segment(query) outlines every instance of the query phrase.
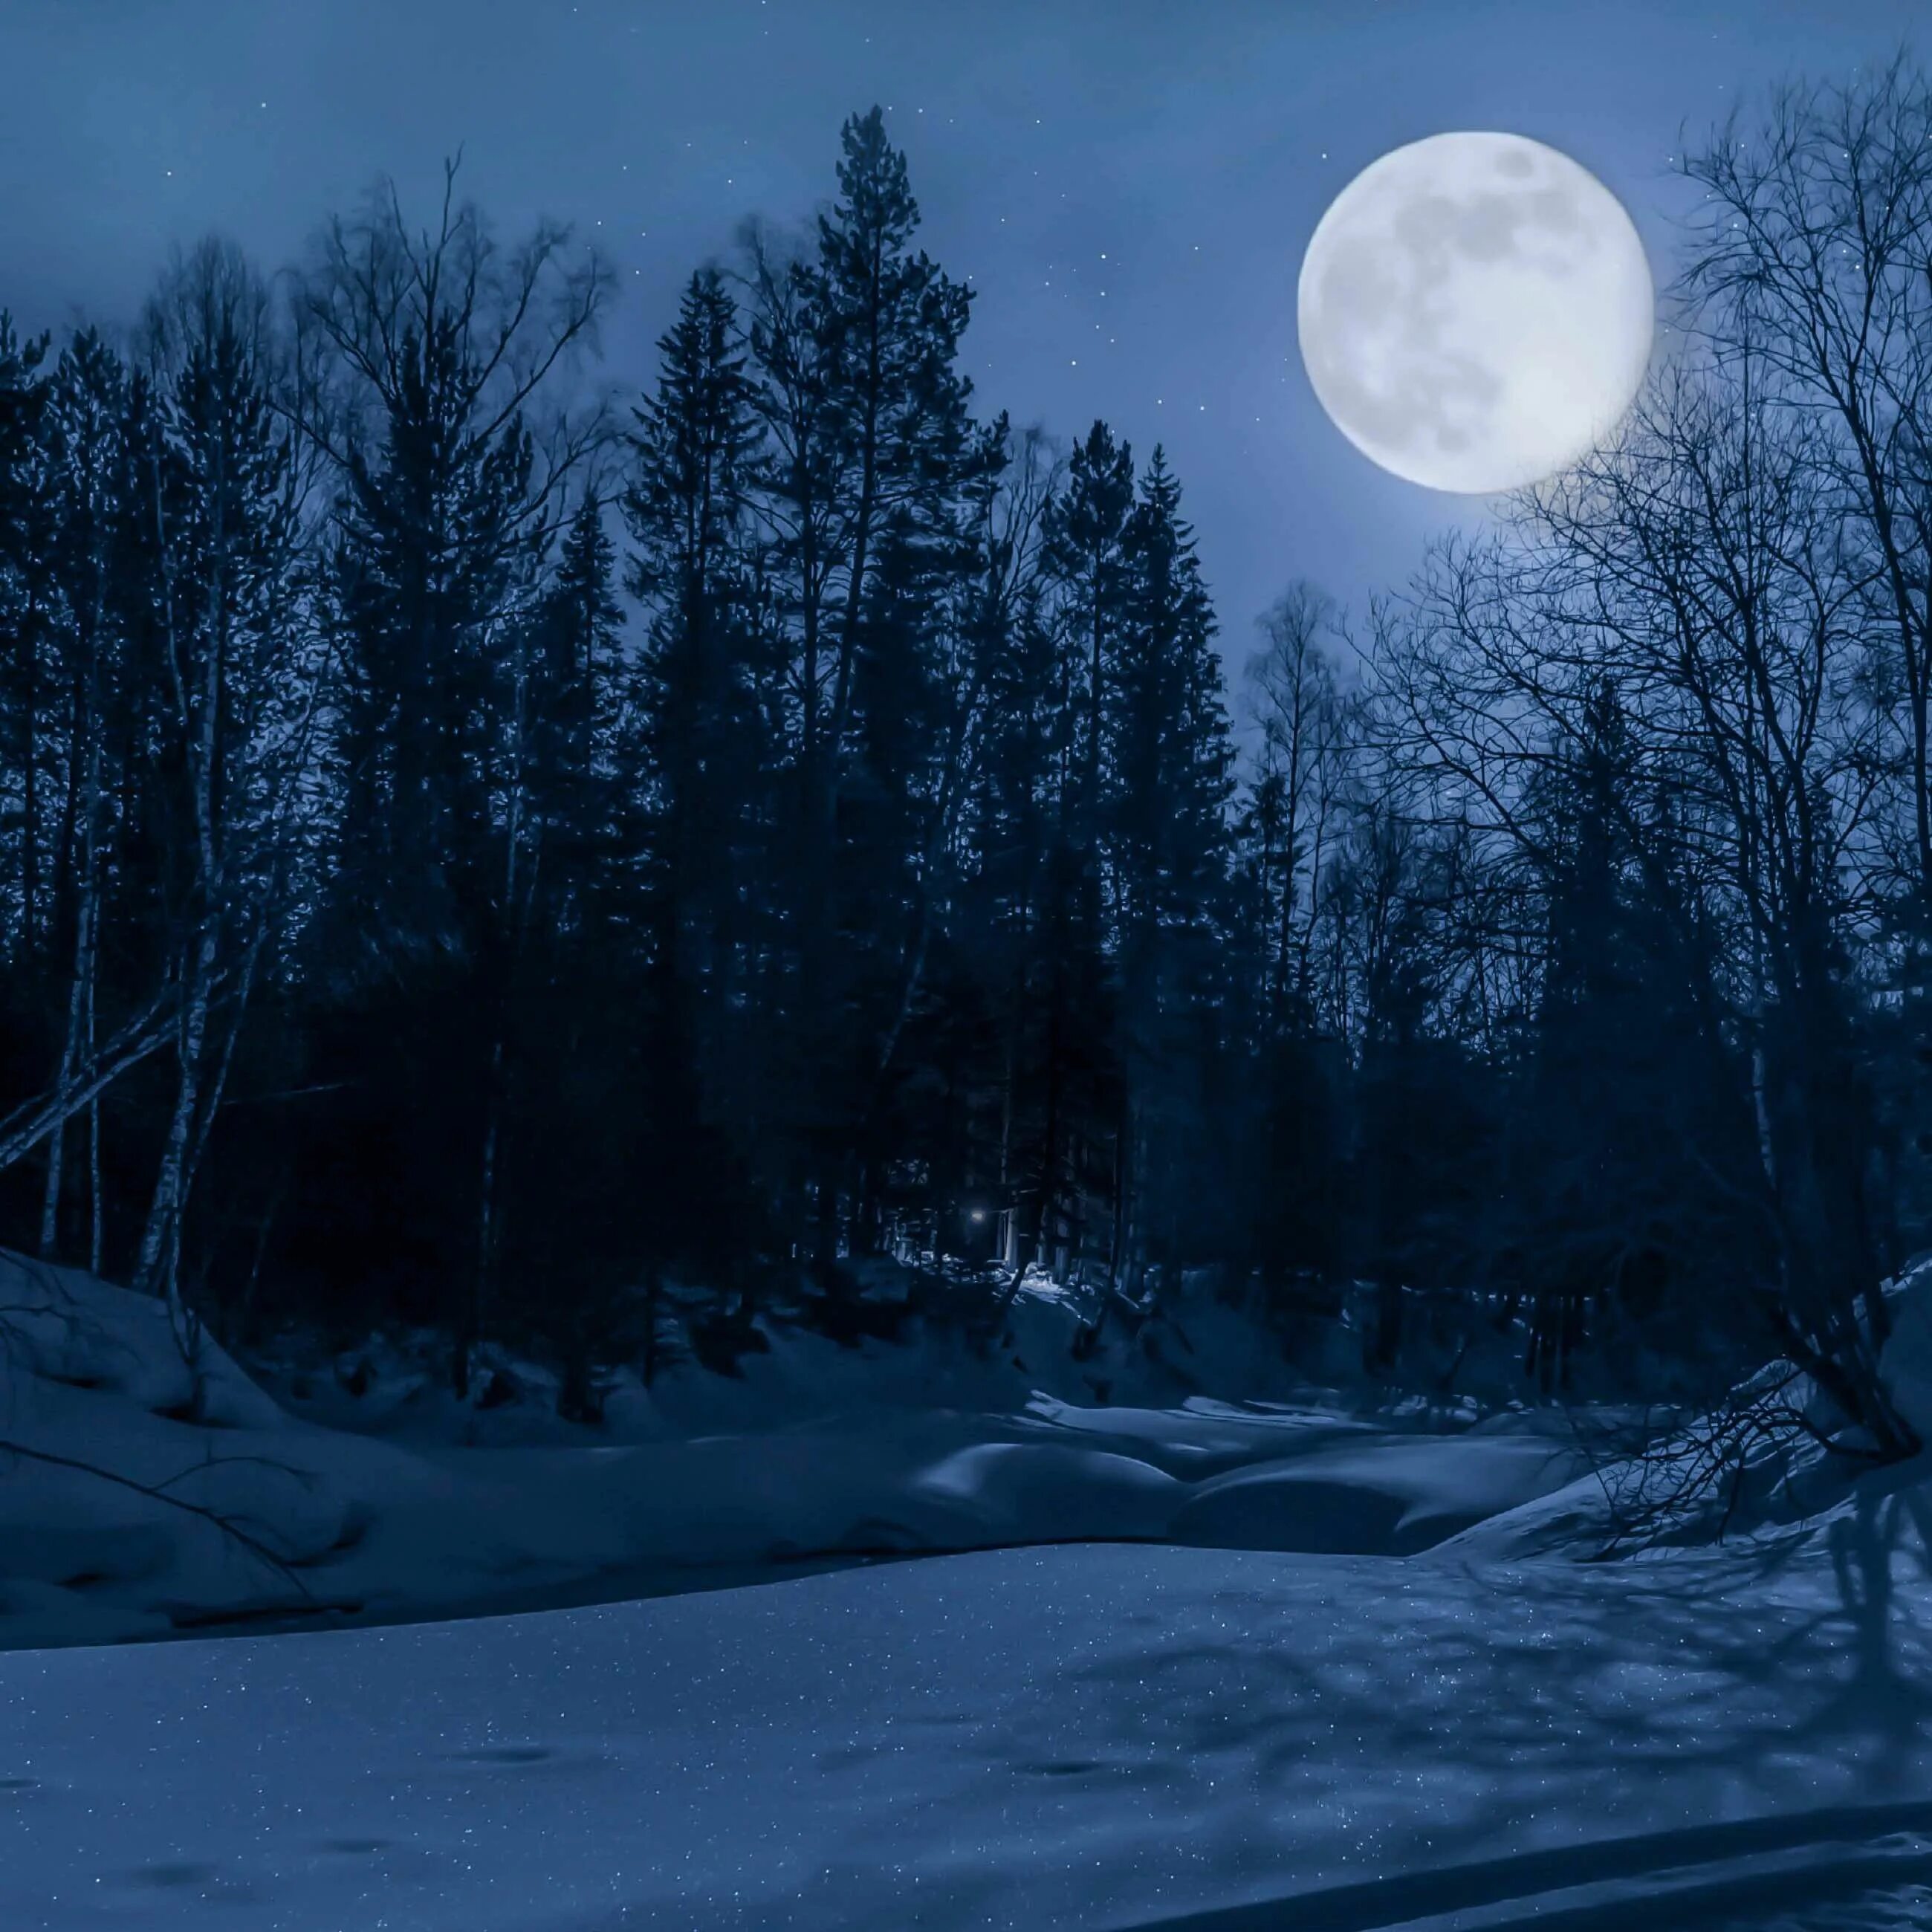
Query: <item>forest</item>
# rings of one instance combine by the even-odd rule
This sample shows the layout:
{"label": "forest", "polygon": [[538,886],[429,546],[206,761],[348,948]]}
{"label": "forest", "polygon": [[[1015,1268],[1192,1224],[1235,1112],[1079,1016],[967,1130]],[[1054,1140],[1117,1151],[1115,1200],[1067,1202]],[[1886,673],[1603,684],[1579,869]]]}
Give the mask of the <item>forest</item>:
{"label": "forest", "polygon": [[731,1363],[775,1320],[854,1338],[917,1318],[983,1334],[1028,1268],[1083,1286],[1100,1321],[1139,1322],[1190,1277],[1282,1331],[1366,1297],[1367,1367],[1390,1369],[1409,1324],[1464,1321],[1520,1337],[1525,1394],[1561,1394],[1575,1373],[1714,1388],[1778,1356],[1808,1374],[1880,1459],[1917,1447],[1879,1380],[1886,1281],[1928,1239],[1932,1204],[1932,91],[1904,64],[1845,89],[1795,88],[1686,156],[1670,329],[1637,409],[1594,457],[1420,559],[1414,579],[1353,614],[1300,577],[1262,616],[1216,611],[1176,474],[1108,425],[1021,426],[981,405],[959,363],[979,292],[925,254],[908,168],[877,108],[847,122],[824,213],[799,236],[757,226],[690,280],[643,393],[610,388],[598,362],[609,273],[566,226],[502,236],[451,172],[441,206],[411,211],[382,183],[273,277],[218,239],[180,252],[134,325],[39,338],[0,324],[0,1241],[161,1295],[238,1342],[295,1323],[346,1335],[396,1322],[439,1331],[458,1394],[490,1340],[553,1359],[580,1415],[614,1364]]}

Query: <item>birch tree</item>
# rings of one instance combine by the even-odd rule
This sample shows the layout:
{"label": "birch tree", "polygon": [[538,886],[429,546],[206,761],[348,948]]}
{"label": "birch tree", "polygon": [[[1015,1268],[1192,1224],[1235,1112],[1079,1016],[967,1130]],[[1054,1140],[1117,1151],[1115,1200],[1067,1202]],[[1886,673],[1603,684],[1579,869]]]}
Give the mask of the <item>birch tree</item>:
{"label": "birch tree", "polygon": [[146,362],[157,406],[136,479],[139,499],[152,522],[163,663],[164,767],[178,776],[168,814],[177,854],[167,916],[170,976],[178,990],[175,1090],[135,1267],[137,1286],[165,1295],[178,1315],[182,1230],[194,1179],[218,1110],[286,872],[287,836],[320,671],[296,578],[304,542],[304,467],[277,395],[278,349],[267,290],[235,248],[211,242],[176,264],[146,316]]}

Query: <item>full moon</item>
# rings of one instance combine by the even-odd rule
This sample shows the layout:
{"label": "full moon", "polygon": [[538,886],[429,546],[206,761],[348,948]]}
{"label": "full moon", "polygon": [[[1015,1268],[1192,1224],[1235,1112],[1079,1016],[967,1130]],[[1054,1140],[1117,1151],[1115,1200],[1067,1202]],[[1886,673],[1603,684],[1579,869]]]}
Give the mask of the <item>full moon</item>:
{"label": "full moon", "polygon": [[1619,200],[1586,169],[1550,146],[1510,134],[1462,132],[1440,134],[1390,151],[1354,177],[1330,206],[1310,241],[1298,279],[1298,328],[1303,358],[1316,395],[1341,432],[1373,461],[1406,480],[1444,491],[1484,494],[1532,484],[1569,466],[1599,442],[1629,409],[1648,362],[1654,322],[1654,286],[1641,240]]}

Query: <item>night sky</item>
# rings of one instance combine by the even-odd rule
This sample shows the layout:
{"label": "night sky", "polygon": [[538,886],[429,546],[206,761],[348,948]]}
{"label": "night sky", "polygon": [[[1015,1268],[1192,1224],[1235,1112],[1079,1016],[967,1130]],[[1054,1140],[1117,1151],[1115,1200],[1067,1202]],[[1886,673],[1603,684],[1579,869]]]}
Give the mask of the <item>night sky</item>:
{"label": "night sky", "polygon": [[1291,577],[1310,574],[1352,601],[1403,575],[1430,530],[1484,513],[1378,472],[1328,424],[1304,377],[1293,329],[1300,251],[1329,196],[1390,146],[1456,127],[1510,129],[1564,148],[1624,199],[1667,279],[1671,154],[1748,93],[1792,70],[1823,77],[1887,56],[1922,12],[1923,0],[1649,0],[1649,4],[1094,0],[0,0],[0,302],[29,326],[130,318],[171,242],[221,230],[274,267],[292,259],[320,218],[386,170],[425,216],[444,156],[463,146],[464,183],[509,234],[541,212],[571,219],[608,252],[622,286],[605,339],[610,376],[642,382],[680,284],[707,256],[730,260],[736,226],[751,212],[796,223],[832,193],[840,121],[877,100],[908,156],[931,252],[982,291],[963,352],[986,414],[1002,406],[1067,439],[1104,414],[1143,456],[1163,440],[1184,482],[1232,658],[1246,656],[1254,615]]}

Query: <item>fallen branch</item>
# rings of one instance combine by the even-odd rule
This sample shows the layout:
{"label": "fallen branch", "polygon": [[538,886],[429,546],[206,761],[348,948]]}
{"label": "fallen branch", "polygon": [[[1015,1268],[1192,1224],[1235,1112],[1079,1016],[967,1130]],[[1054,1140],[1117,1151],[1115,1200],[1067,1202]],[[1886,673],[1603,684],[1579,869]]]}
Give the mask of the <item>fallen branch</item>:
{"label": "fallen branch", "polygon": [[1688,1532],[1723,1541],[1745,1498],[1747,1485],[1756,1474],[1773,1492],[1790,1490],[1792,1472],[1790,1457],[1793,1444],[1808,1438],[1838,1448],[1821,1435],[1792,1394],[1804,1381],[1796,1365],[1781,1362],[1760,1373],[1717,1408],[1678,1426],[1628,1456],[1593,1469],[1610,1509],[1611,1535],[1599,1556],[1606,1558],[1680,1539]]}
{"label": "fallen branch", "polygon": [[0,1123],[0,1172],[12,1166],[92,1102],[123,1074],[156,1051],[170,1036],[172,994],[165,994],[112,1037],[81,1078],[56,1087],[53,1091],[23,1103]]}
{"label": "fallen branch", "polygon": [[[306,1601],[314,1602],[313,1594],[291,1562],[225,1513],[171,1493],[172,1486],[200,1470],[224,1466],[230,1462],[263,1463],[266,1459],[257,1457],[215,1459],[184,1471],[160,1485],[149,1484],[80,1460],[0,1438],[0,1456],[9,1455],[83,1474],[126,1490],[206,1522],[296,1589]],[[300,1473],[274,1464],[292,1475]]]}

